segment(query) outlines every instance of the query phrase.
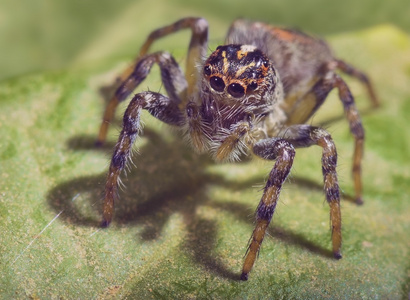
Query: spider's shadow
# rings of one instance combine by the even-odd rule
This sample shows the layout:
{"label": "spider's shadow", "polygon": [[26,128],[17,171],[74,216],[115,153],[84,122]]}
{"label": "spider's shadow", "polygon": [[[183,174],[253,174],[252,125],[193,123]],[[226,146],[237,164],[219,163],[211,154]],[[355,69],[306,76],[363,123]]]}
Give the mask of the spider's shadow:
{"label": "spider's shadow", "polygon": [[[183,244],[183,253],[192,253],[192,260],[219,276],[239,280],[239,275],[229,270],[217,256],[212,255],[217,239],[217,223],[201,217],[196,214],[197,208],[204,205],[222,209],[234,215],[249,225],[250,235],[252,231],[252,208],[240,203],[213,200],[209,198],[207,189],[214,184],[236,192],[264,182],[263,177],[253,178],[243,182],[229,181],[222,176],[206,173],[205,168],[213,161],[208,157],[194,154],[183,142],[177,141],[170,142],[163,139],[161,135],[146,128],[143,135],[150,140],[139,149],[139,154],[134,157],[138,167],[124,176],[123,182],[126,187],[116,205],[114,222],[121,225],[137,225],[143,228],[140,238],[144,240],[154,240],[158,238],[169,218],[175,213],[182,214],[188,233]],[[64,221],[80,226],[98,227],[100,222],[102,193],[106,174],[98,174],[67,181],[58,185],[49,192],[48,201],[51,207],[57,212],[64,210],[64,214],[60,216]],[[328,258],[332,257],[331,251],[316,245],[303,236],[273,224],[270,230],[270,235],[284,242]],[[79,136],[71,139],[68,143],[70,149],[80,151],[103,151],[109,155],[114,145],[108,144],[102,148],[94,148],[94,137]],[[313,189],[322,190],[322,184],[295,178],[296,184]],[[81,195],[74,202],[76,195]]]}

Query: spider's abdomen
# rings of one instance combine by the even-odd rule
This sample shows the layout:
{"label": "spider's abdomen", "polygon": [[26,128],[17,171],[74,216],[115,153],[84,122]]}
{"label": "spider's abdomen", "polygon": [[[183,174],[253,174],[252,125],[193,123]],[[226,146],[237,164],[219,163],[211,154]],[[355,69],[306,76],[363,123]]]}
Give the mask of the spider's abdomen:
{"label": "spider's abdomen", "polygon": [[285,98],[297,94],[303,94],[310,89],[324,70],[324,66],[334,59],[330,49],[326,43],[320,39],[295,30],[277,27],[259,22],[252,22],[245,20],[237,20],[233,24],[226,38],[226,43],[243,43],[253,45],[263,51],[273,64],[279,73],[284,89]]}

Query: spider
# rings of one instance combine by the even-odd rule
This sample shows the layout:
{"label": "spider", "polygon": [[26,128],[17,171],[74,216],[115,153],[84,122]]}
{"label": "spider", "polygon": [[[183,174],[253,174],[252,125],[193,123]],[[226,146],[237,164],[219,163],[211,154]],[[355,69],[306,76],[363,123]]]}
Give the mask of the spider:
{"label": "spider", "polygon": [[[156,92],[146,91],[134,95],[123,116],[123,126],[113,153],[105,185],[102,226],[107,227],[112,220],[120,175],[129,160],[132,146],[142,129],[140,118],[141,110],[145,109],[152,115],[163,122],[181,129],[197,152],[209,151],[216,162],[240,160],[243,156],[253,154],[267,160],[275,161],[264,188],[263,193],[255,214],[255,226],[247,248],[241,275],[241,280],[247,280],[258,254],[268,226],[273,216],[282,186],[291,169],[295,154],[295,149],[315,145],[322,147],[322,167],[325,197],[330,207],[333,255],[337,259],[341,259],[341,219],[339,187],[336,170],[337,160],[337,151],[331,136],[325,129],[305,124],[323,103],[332,89],[337,88],[355,143],[353,165],[354,188],[357,204],[362,202],[361,162],[363,153],[364,131],[353,97],[345,81],[335,73],[337,69],[360,80],[366,87],[373,105],[378,107],[379,101],[367,76],[357,69],[334,57],[328,45],[322,40],[297,31],[245,20],[236,20],[229,29],[225,44],[217,47],[207,58],[208,40],[208,24],[205,19],[188,17],[152,32],[144,43],[136,60],[119,78],[120,85],[106,107],[97,142],[100,146],[105,142],[108,127],[120,102],[125,100],[147,76],[155,62],[159,66],[163,85],[168,96]],[[187,56],[185,75],[171,54],[165,51],[148,53],[153,41],[183,29],[190,29],[192,33]]]}

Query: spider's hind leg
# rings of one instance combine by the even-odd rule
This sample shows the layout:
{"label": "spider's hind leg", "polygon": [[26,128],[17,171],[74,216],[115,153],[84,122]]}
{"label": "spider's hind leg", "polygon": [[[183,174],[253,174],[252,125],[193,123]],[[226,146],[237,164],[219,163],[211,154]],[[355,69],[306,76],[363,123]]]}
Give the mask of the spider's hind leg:
{"label": "spider's hind leg", "polygon": [[356,203],[363,204],[362,195],[361,163],[363,158],[364,138],[364,130],[360,116],[349,88],[342,78],[330,70],[326,75],[317,82],[308,93],[307,93],[294,105],[293,109],[290,113],[287,125],[302,124],[306,122],[317,110],[324,102],[332,89],[337,88],[339,93],[339,97],[343,105],[346,118],[349,123],[350,130],[355,140],[352,171],[354,183],[355,195]]}
{"label": "spider's hind leg", "polygon": [[380,102],[376,94],[372,84],[370,80],[366,74],[352,66],[341,60],[336,60],[337,68],[341,70],[343,72],[347,74],[360,80],[365,86],[368,92],[373,108],[376,108],[380,106]]}
{"label": "spider's hind leg", "polygon": [[357,204],[363,204],[362,195],[362,185],[361,164],[363,156],[364,150],[364,141],[365,135],[364,130],[360,116],[358,111],[355,105],[354,99],[351,93],[349,88],[345,82],[339,76],[335,75],[334,78],[334,85],[338,90],[340,99],[343,105],[346,117],[349,123],[350,130],[355,140],[354,152],[353,157],[353,164],[352,173],[354,182],[355,194],[355,199]]}

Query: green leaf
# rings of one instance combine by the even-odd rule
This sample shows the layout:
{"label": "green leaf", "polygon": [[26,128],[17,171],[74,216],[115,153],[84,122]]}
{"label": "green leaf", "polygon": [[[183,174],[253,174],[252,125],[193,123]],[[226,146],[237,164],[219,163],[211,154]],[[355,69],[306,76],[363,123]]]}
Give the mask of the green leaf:
{"label": "green leaf", "polygon": [[[247,283],[238,281],[247,243],[253,229],[253,213],[260,198],[260,190],[273,164],[256,159],[236,164],[215,165],[207,155],[198,156],[180,140],[180,136],[145,113],[142,118],[146,124],[143,137],[137,141],[138,154],[133,158],[135,165],[123,179],[125,187],[117,204],[114,222],[109,229],[100,230],[102,191],[111,151],[118,135],[120,113],[110,131],[108,145],[100,150],[93,146],[105,103],[99,89],[110,83],[129,60],[102,60],[93,66],[79,64],[60,71],[51,71],[17,77],[0,83],[0,164],[1,168],[0,199],[0,295],[4,298],[226,298],[264,298],[283,299],[296,298],[395,299],[407,297],[409,290],[410,177],[408,116],[410,112],[410,44],[408,35],[388,25],[328,37],[337,55],[369,73],[382,102],[382,108],[368,111],[369,102],[362,86],[353,79],[346,78],[356,98],[366,131],[366,152],[363,171],[365,204],[360,207],[349,201],[353,192],[350,173],[353,142],[336,93],[332,93],[325,105],[313,119],[314,123],[326,123],[337,145],[340,157],[338,170],[344,195],[342,203],[344,246],[342,260],[336,261],[330,257],[330,238],[328,210],[322,191],[320,157],[321,151],[316,147],[298,150],[292,174],[281,195],[281,199],[258,259]],[[141,89],[161,90],[158,71],[155,71]],[[90,46],[79,61],[87,61],[98,42]],[[182,48],[178,46],[175,55],[183,57]],[[182,46],[186,36],[177,38]]]}

